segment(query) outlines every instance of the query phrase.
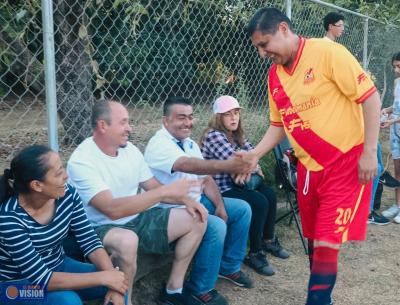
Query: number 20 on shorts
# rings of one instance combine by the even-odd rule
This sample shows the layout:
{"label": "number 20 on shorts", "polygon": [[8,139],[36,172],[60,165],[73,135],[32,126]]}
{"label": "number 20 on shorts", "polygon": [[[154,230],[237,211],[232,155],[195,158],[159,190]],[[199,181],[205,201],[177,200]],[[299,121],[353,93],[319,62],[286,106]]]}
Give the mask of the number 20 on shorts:
{"label": "number 20 on shorts", "polygon": [[335,224],[340,225],[338,226],[345,225],[350,221],[352,213],[352,209],[350,208],[342,209],[344,208],[339,208],[335,211],[337,211],[338,215],[335,221]]}

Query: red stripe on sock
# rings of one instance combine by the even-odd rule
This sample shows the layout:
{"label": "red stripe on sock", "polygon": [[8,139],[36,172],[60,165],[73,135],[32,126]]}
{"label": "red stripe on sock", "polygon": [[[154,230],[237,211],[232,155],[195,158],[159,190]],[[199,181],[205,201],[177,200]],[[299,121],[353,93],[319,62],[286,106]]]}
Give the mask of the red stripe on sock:
{"label": "red stripe on sock", "polygon": [[314,285],[308,290],[312,291],[323,290],[330,288],[331,285],[323,284],[319,284],[321,285]]}

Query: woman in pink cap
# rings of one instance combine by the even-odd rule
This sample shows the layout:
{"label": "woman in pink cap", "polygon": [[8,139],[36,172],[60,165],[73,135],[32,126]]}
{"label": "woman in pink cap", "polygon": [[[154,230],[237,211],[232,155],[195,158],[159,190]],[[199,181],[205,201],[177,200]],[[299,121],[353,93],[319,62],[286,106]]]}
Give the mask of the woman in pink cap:
{"label": "woman in pink cap", "polygon": [[[250,243],[250,250],[244,262],[260,274],[269,276],[275,273],[273,269],[269,264],[266,258],[265,252],[268,252],[277,257],[284,259],[289,258],[289,253],[283,249],[274,233],[274,229],[276,212],[276,196],[272,188],[266,185],[262,171],[259,164],[253,171],[253,176],[258,176],[259,182],[252,185],[242,186],[235,182],[235,178],[226,173],[220,173],[213,176],[221,192],[224,197],[237,198],[247,201],[251,207],[252,211],[252,217],[249,235]],[[240,112],[241,108],[237,100],[231,96],[221,96],[214,102],[213,109],[214,113],[201,139],[201,150],[205,159],[215,159],[224,160],[230,158],[237,150],[250,150],[254,148],[249,141],[245,137],[240,118]]]}

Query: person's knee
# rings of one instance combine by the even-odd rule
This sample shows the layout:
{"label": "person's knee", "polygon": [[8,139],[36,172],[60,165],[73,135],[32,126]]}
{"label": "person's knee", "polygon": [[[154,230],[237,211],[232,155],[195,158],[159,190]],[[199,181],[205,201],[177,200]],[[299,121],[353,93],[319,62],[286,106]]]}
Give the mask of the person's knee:
{"label": "person's knee", "polygon": [[216,216],[210,215],[209,214],[208,221],[208,222],[206,230],[204,236],[205,239],[210,239],[214,240],[219,243],[223,244],[226,236],[227,228],[226,223],[220,218]]}
{"label": "person's knee", "polygon": [[138,236],[132,231],[126,230],[122,230],[116,234],[115,234],[108,239],[108,243],[112,238],[112,258],[117,260],[124,265],[132,269],[136,264],[137,253],[139,240]]}
{"label": "person's knee", "polygon": [[253,201],[251,205],[251,210],[255,217],[256,216],[260,215],[265,216],[268,212],[269,208],[271,204],[268,199],[261,194],[254,196]]}
{"label": "person's knee", "polygon": [[251,209],[251,208],[248,202],[244,200],[240,199],[232,198],[224,198],[226,208],[228,216],[228,220],[229,222],[229,218],[237,218],[248,219],[249,222],[252,214]]}
{"label": "person's knee", "polygon": [[237,212],[241,215],[243,219],[248,221],[249,223],[252,215],[251,207],[246,201],[242,200],[241,199],[241,203],[242,204],[238,205],[238,210]]}

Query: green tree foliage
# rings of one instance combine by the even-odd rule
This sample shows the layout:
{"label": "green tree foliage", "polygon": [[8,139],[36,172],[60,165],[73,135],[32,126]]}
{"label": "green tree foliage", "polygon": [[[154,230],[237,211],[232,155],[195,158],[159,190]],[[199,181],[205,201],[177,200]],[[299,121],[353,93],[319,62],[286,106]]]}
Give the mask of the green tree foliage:
{"label": "green tree foliage", "polygon": [[382,22],[389,24],[389,23],[394,24],[400,26],[400,0],[328,0],[325,2],[329,2],[338,6],[361,13],[362,14],[370,16],[379,20]]}

